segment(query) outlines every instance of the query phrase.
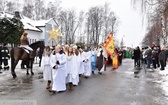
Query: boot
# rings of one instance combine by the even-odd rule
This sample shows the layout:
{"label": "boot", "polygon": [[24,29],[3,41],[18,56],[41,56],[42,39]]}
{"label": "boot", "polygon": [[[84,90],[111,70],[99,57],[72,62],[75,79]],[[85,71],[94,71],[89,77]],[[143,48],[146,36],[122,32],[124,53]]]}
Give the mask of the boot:
{"label": "boot", "polygon": [[73,84],[70,84],[70,90],[73,90],[74,87]]}
{"label": "boot", "polygon": [[51,81],[48,81],[46,88],[46,89],[50,89],[50,87]]}

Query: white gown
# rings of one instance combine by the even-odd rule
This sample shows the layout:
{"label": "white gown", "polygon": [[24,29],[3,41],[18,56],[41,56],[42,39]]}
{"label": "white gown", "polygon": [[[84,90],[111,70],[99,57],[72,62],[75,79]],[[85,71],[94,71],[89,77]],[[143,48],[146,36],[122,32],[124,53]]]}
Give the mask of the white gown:
{"label": "white gown", "polygon": [[79,63],[78,59],[79,61],[78,56],[74,55],[70,57],[72,58],[68,60],[67,61],[67,81],[68,83],[72,82],[73,85],[78,85],[79,79],[79,74],[78,76],[79,72],[78,74],[79,70]]}
{"label": "white gown", "polygon": [[91,76],[91,61],[90,60],[91,56],[91,52],[89,51],[85,52],[84,50],[83,52],[83,60],[87,60],[86,59],[89,61],[85,61],[84,64],[84,76]]}
{"label": "white gown", "polygon": [[[52,73],[53,81],[52,90],[59,92],[60,91],[65,91],[66,89],[66,76],[65,78],[66,74],[65,76],[66,70],[66,66],[65,68],[67,60],[67,59],[65,54],[61,54],[57,53],[55,55],[52,53],[50,57],[50,64],[52,68]],[[56,63],[58,60],[60,64],[58,65],[58,69],[53,69],[53,68],[56,64]]]}
{"label": "white gown", "polygon": [[43,72],[43,79],[47,81],[50,80],[51,82],[52,78],[52,72],[50,64],[50,57],[47,56],[49,55],[44,55],[43,57],[42,55],[41,68]]}
{"label": "white gown", "polygon": [[84,65],[83,58],[84,60],[83,55],[83,53],[82,53],[78,55],[79,57],[79,74],[84,74]]}

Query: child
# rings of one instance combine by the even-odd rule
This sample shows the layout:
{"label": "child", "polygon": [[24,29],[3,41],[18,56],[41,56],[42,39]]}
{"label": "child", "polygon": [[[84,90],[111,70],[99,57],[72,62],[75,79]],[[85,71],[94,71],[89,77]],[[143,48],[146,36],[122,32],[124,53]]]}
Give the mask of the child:
{"label": "child", "polygon": [[52,76],[51,71],[52,73],[51,69],[49,61],[50,61],[50,53],[51,55],[50,47],[48,46],[46,46],[44,50],[43,57],[42,55],[41,67],[43,71],[43,76],[44,80],[48,81],[46,88],[46,89],[50,89],[51,82],[52,78]]}

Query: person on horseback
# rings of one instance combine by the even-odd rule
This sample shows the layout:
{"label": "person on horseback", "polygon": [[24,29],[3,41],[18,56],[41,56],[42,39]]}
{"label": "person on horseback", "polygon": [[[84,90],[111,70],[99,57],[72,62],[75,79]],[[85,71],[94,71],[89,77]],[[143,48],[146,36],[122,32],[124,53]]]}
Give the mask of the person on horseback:
{"label": "person on horseback", "polygon": [[28,50],[29,50],[30,56],[30,58],[33,58],[33,50],[30,46],[29,48],[29,42],[27,37],[28,33],[24,32],[23,33],[20,39],[21,44],[20,47],[22,47]]}

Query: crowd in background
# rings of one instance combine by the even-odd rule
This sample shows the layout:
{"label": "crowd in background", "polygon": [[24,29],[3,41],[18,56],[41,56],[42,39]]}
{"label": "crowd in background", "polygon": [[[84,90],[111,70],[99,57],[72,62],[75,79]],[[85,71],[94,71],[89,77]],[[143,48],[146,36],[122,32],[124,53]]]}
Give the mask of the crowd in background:
{"label": "crowd in background", "polygon": [[145,47],[140,50],[139,46],[136,47],[133,52],[134,66],[135,67],[140,67],[142,63],[146,64],[146,68],[149,69],[153,68],[154,69],[158,68],[159,66],[160,68],[160,70],[165,70],[167,58],[168,56],[168,51],[166,47],[161,47],[157,45],[156,45],[153,41],[152,46]]}

